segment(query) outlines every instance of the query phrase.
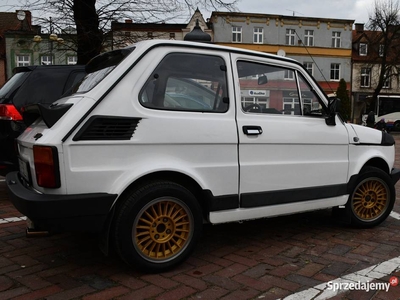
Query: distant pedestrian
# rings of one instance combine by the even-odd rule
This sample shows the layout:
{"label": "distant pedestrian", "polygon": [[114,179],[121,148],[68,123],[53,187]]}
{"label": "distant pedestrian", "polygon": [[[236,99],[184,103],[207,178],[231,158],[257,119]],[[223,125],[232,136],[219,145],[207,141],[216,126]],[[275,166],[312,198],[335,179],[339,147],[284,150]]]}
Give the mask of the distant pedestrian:
{"label": "distant pedestrian", "polygon": [[373,128],[375,124],[375,115],[373,111],[370,111],[368,114],[367,118],[366,123],[367,126]]}
{"label": "distant pedestrian", "polygon": [[381,131],[386,131],[386,123],[384,118],[383,118],[378,122],[376,123],[374,128]]}

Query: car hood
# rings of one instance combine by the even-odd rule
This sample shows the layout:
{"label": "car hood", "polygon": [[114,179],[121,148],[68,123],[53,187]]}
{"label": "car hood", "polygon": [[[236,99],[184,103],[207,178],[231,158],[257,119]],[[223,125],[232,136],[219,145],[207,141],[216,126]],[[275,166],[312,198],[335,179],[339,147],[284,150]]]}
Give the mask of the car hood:
{"label": "car hood", "polygon": [[394,141],[393,137],[389,134],[369,127],[353,124],[346,124],[347,129],[349,133],[349,142],[352,144],[378,145],[394,145]]}

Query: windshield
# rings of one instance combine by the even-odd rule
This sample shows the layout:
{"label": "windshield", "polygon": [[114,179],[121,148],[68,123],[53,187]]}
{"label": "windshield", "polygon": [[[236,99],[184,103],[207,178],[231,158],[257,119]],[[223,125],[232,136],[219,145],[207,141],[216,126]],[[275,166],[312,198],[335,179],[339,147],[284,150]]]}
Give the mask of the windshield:
{"label": "windshield", "polygon": [[112,51],[101,54],[92,59],[86,66],[85,69],[88,74],[85,77],[81,83],[77,88],[76,92],[86,92],[90,90],[94,87],[100,82],[121,62],[136,48],[134,47],[129,47]]}
{"label": "windshield", "polygon": [[20,72],[11,77],[0,90],[0,103],[10,103],[12,100],[14,96],[27,77],[29,76],[30,72]]}

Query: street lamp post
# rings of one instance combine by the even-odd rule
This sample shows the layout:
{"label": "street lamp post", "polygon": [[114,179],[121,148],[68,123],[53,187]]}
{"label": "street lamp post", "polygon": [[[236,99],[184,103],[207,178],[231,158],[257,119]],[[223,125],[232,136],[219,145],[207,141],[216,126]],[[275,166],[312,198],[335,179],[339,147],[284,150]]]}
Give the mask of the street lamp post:
{"label": "street lamp post", "polygon": [[[50,23],[50,30],[48,38],[49,48],[49,54],[51,62],[51,64],[54,64],[53,55],[54,47],[53,43],[56,42],[59,44],[61,44],[65,41],[63,39],[58,37],[56,33],[53,33],[54,27],[53,29],[53,24],[51,16],[49,21]],[[34,42],[38,43],[42,42],[42,37],[39,35],[35,35],[33,39]]]}

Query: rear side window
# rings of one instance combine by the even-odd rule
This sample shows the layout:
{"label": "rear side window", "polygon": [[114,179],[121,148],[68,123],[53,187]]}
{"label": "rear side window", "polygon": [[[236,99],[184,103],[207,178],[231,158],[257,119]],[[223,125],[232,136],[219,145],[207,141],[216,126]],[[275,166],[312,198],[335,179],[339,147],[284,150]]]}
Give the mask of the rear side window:
{"label": "rear side window", "polygon": [[218,112],[227,112],[229,104],[227,92],[226,68],[224,60],[220,57],[216,56],[182,53],[174,53],[166,56],[153,72],[140,92],[139,99],[140,103],[145,107],[155,109],[185,111]]}

